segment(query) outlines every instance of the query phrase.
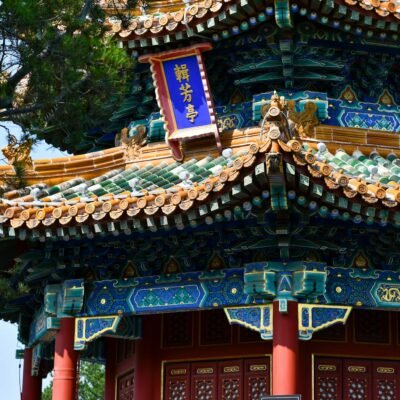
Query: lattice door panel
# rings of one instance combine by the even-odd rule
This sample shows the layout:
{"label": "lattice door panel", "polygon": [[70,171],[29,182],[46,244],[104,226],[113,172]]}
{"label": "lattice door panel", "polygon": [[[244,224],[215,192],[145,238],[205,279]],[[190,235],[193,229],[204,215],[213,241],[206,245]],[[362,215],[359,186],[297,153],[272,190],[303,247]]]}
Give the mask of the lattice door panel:
{"label": "lattice door panel", "polygon": [[191,380],[192,394],[191,399],[196,400],[205,400],[212,399],[216,398],[217,390],[217,362],[200,362],[192,364],[192,375]]}
{"label": "lattice door panel", "polygon": [[400,362],[380,361],[375,361],[372,366],[373,374],[373,400],[396,400],[400,399]]}
{"label": "lattice door panel", "polygon": [[270,368],[269,359],[263,358],[257,359],[249,359],[244,361],[244,379],[245,393],[244,400],[258,400],[264,395],[270,394],[270,379],[271,375]]}
{"label": "lattice door panel", "polygon": [[165,373],[165,380],[164,395],[165,400],[259,400],[262,395],[270,394],[270,367],[268,358],[256,358],[258,359],[212,361],[172,364],[167,366]]}
{"label": "lattice door panel", "polygon": [[388,361],[332,358],[316,358],[315,362],[314,379],[314,399],[317,400],[390,400],[400,400],[400,361]]}
{"label": "lattice door panel", "polygon": [[371,396],[372,388],[372,383],[371,366],[369,361],[355,359],[351,360],[345,360],[343,366],[343,375],[344,382],[343,382],[345,398],[349,400],[372,400]]}
{"label": "lattice door panel", "polygon": [[314,375],[315,375],[314,391],[314,396],[315,400],[342,400],[342,361],[338,359],[328,359],[322,358],[320,359],[316,359]]}
{"label": "lattice door panel", "polygon": [[242,360],[232,360],[232,361],[219,362],[219,394],[218,399],[225,400],[241,400],[243,397],[243,364]]}
{"label": "lattice door panel", "polygon": [[165,399],[170,400],[190,400],[190,377],[191,373],[190,369],[191,367],[189,363],[182,364],[170,365],[166,367],[166,375],[164,391],[165,395]]}
{"label": "lattice door panel", "polygon": [[117,387],[117,400],[134,400],[134,372],[133,370],[123,375],[119,377],[118,376]]}

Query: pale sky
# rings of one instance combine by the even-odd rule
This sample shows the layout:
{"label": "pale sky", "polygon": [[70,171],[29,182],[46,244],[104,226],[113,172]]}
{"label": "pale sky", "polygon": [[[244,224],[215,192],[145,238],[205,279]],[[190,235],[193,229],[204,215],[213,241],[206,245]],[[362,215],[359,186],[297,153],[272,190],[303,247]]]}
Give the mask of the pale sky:
{"label": "pale sky", "polygon": [[[17,342],[17,326],[1,321],[0,322],[0,383],[1,393],[0,397],[5,400],[19,400],[19,361],[15,357],[16,348],[23,348],[23,346]],[[21,363],[21,385],[22,383],[22,361]]]}
{"label": "pale sky", "polygon": [[[6,400],[20,400],[19,377],[19,360],[16,360],[15,355],[16,349],[24,347],[17,340],[17,326],[1,321],[0,322],[0,398]],[[32,158],[48,158],[59,157],[67,154],[49,146],[43,142],[34,147],[32,154]],[[0,130],[0,148],[4,147],[6,143],[5,135],[4,131]],[[11,133],[18,136],[20,132],[19,128],[15,126],[9,125]],[[21,386],[22,384],[22,376],[23,366],[21,361]],[[2,158],[2,154],[0,152],[0,158]],[[47,381],[43,383],[47,386]]]}

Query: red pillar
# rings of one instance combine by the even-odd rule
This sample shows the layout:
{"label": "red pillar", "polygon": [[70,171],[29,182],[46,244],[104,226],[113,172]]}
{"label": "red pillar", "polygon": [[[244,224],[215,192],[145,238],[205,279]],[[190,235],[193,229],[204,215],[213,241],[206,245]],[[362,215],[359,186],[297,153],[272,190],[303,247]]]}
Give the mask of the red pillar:
{"label": "red pillar", "polygon": [[111,338],[106,338],[106,347],[105,352],[106,356],[105,379],[105,400],[115,400],[116,392],[115,394],[116,386],[116,362],[117,344],[115,339]]}
{"label": "red pillar", "polygon": [[297,393],[297,366],[299,342],[298,337],[298,313],[297,302],[293,301],[288,301],[288,306],[287,313],[279,313],[279,301],[273,302],[273,348],[272,381],[272,391],[273,395],[291,395]]}
{"label": "red pillar", "polygon": [[60,329],[56,336],[55,341],[54,369],[53,388],[52,400],[76,400],[76,378],[78,354],[74,349],[74,338],[75,322],[74,318],[62,318],[60,322]]}
{"label": "red pillar", "polygon": [[42,378],[39,376],[32,376],[31,372],[32,364],[32,354],[33,352],[31,348],[26,348],[24,352],[23,378],[22,400],[41,400],[42,384]]}
{"label": "red pillar", "polygon": [[145,316],[143,319],[143,338],[136,341],[135,368],[135,400],[151,400],[160,398],[160,388],[157,382],[158,377],[161,375],[161,362],[156,361],[156,355],[159,350],[160,342],[160,331],[161,326],[156,325],[159,320],[159,316]]}

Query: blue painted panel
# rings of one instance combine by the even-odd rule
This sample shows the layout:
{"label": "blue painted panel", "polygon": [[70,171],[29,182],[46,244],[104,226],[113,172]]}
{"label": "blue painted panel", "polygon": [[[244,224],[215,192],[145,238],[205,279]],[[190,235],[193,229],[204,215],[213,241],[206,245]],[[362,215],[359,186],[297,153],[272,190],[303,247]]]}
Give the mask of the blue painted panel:
{"label": "blue painted panel", "polygon": [[197,127],[211,124],[210,116],[199,67],[197,55],[184,57],[163,62],[163,67],[167,85],[175,118],[177,129],[181,129]]}

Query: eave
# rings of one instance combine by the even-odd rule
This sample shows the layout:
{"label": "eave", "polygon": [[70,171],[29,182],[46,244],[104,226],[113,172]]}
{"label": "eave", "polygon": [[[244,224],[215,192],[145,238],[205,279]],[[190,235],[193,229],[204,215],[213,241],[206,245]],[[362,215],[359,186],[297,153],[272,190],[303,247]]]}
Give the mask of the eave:
{"label": "eave", "polygon": [[[190,3],[185,12],[185,4],[178,2],[168,3],[168,7],[160,2],[150,6],[145,15],[137,15],[133,12],[133,18],[129,26],[125,27],[119,22],[110,19],[110,28],[119,40],[128,44],[129,49],[168,45],[173,42],[189,39],[198,35],[207,35],[211,39],[215,41],[236,35],[270,19],[274,18],[278,27],[289,28],[293,25],[290,21],[297,15],[346,32],[351,32],[357,35],[365,34],[367,38],[378,37],[383,33],[398,33],[400,14],[400,7],[392,1],[339,0],[333,1],[324,0],[320,2],[306,1],[299,4],[291,4],[287,2],[278,3],[269,0],[265,2],[242,0],[229,0],[225,1],[217,0],[206,0]],[[116,14],[110,9],[105,9],[111,16]]]}
{"label": "eave", "polygon": [[[130,160],[122,156],[123,148],[112,149],[98,158],[96,163],[87,157],[79,156],[47,163],[49,177],[59,171],[56,167],[63,166],[63,173],[56,179],[64,179],[75,173],[75,178],[67,189],[61,183],[54,189],[49,187],[42,197],[36,200],[30,195],[16,198],[16,192],[5,193],[1,208],[1,220],[5,236],[14,235],[22,229],[29,235],[43,230],[48,238],[53,236],[53,229],[90,226],[106,223],[112,226],[114,222],[131,221],[140,229],[149,229],[153,226],[161,226],[173,216],[173,225],[177,223],[176,217],[180,215],[201,223],[209,215],[244,202],[250,197],[261,195],[262,191],[272,192],[275,173],[268,170],[268,158],[276,154],[282,154],[284,171],[279,178],[286,191],[302,192],[311,201],[317,201],[320,206],[334,208],[338,207],[360,215],[366,214],[370,222],[383,221],[396,223],[399,219],[400,187],[397,178],[383,177],[379,175],[363,177],[359,170],[368,175],[368,169],[361,163],[356,170],[349,164],[347,170],[340,160],[335,162],[331,153],[320,153],[316,149],[319,136],[326,135],[328,128],[320,125],[314,132],[315,138],[293,139],[287,142],[281,138],[260,137],[260,127],[237,130],[223,136],[223,146],[233,148],[233,157],[229,166],[206,140],[200,140],[186,149],[186,162],[179,166],[173,165],[167,148],[163,145],[145,146],[140,159]],[[159,184],[146,183],[150,189],[141,189],[137,193],[122,189],[114,184],[118,176],[141,179],[145,176],[152,176]],[[328,151],[347,147],[351,153],[355,148],[355,143],[343,135],[346,129],[334,128],[338,135],[327,145]],[[359,133],[359,142],[363,137],[364,143],[356,146],[359,150],[370,152],[377,149],[374,137],[377,133],[351,129],[349,133]],[[97,195],[91,192],[87,197],[78,192],[81,184],[94,176],[94,181],[89,181],[88,186],[96,187],[96,182],[106,182],[103,192]],[[177,175],[182,168],[201,172],[193,182],[182,184]],[[114,170],[102,175],[96,167],[106,158],[111,165],[113,155],[119,155]],[[381,144],[380,155],[395,154],[392,148]],[[76,165],[79,161],[88,167],[81,166],[82,178],[76,178]],[[383,134],[391,145],[398,135]],[[160,165],[164,168],[170,180],[163,180]],[[340,152],[341,157],[352,159],[346,152]],[[209,172],[201,166],[210,161]],[[173,167],[172,175],[166,171]],[[36,167],[30,176],[35,177]],[[112,187],[119,188],[114,193]],[[49,178],[50,184],[55,178]],[[68,168],[72,164],[70,173]]]}

